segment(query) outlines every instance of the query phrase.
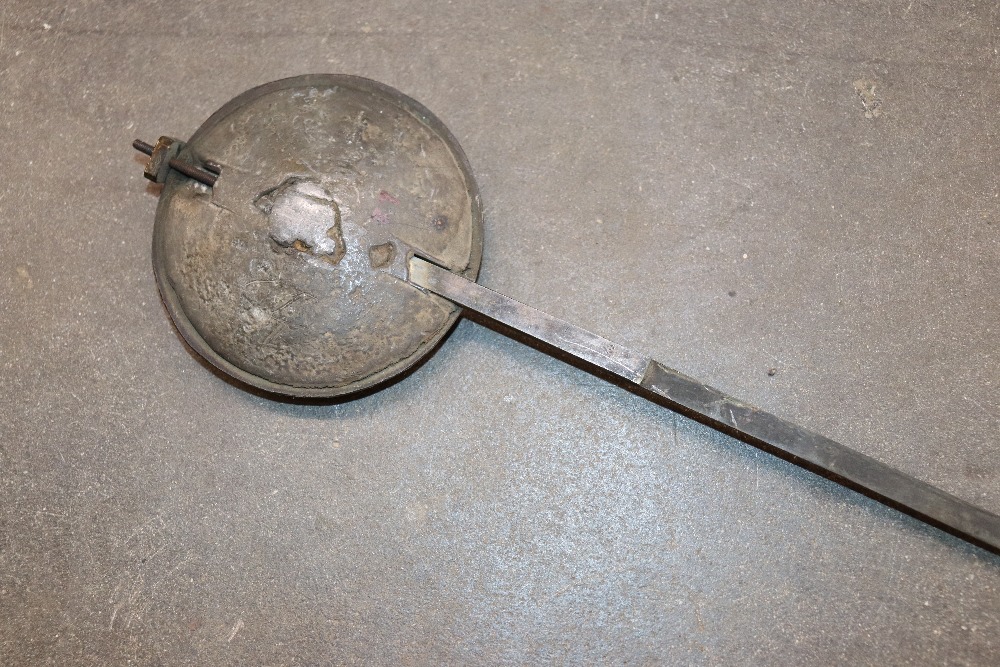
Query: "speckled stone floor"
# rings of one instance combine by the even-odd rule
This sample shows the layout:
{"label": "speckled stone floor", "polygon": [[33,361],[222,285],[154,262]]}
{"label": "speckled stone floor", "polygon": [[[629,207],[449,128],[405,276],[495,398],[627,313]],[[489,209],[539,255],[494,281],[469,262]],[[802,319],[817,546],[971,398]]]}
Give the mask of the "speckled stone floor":
{"label": "speckled stone floor", "polygon": [[343,72],[378,79],[422,101],[448,125],[469,156],[482,191],[487,221],[482,283],[611,338],[992,510],[1000,512],[1000,200],[998,131],[1000,16],[993,3],[865,2],[414,2],[11,2],[0,5],[0,492],[0,663],[10,665],[631,664],[997,664],[1000,648],[1000,558],[644,401],[476,323],[463,321],[432,359],[407,379],[365,399],[334,405],[277,402],[245,392],[207,371],[182,343],[161,307],[149,261],[156,195],[147,190],[131,139],[190,135],[211,112],[241,91],[273,79],[309,72]]}

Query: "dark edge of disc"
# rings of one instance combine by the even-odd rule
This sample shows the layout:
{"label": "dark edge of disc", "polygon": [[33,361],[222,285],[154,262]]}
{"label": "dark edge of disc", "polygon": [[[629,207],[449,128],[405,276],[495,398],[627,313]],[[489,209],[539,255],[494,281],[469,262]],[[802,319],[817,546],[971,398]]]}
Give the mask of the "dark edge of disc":
{"label": "dark edge of disc", "polygon": [[[411,355],[365,378],[340,387],[306,387],[272,382],[242,369],[223,358],[206,342],[185,314],[166,275],[164,259],[161,209],[168,205],[161,191],[154,224],[152,251],[154,275],[164,305],[177,330],[192,349],[213,366],[238,382],[271,394],[304,398],[335,399],[370,393],[372,389],[390,384],[427,357],[453,328],[461,315],[463,309],[456,307],[444,325],[432,336],[424,340]],[[412,98],[387,85],[360,76],[337,74],[307,74],[273,81],[248,90],[226,103],[201,124],[189,140],[189,144],[237,109],[255,98],[277,91],[295,87],[320,86],[340,86],[372,91],[388,96],[414,115],[443,139],[463,174],[471,201],[471,252],[468,264],[462,275],[471,280],[477,280],[482,258],[484,231],[480,193],[468,159],[457,140],[443,123],[428,109]],[[164,189],[179,186],[188,179],[171,171]]]}

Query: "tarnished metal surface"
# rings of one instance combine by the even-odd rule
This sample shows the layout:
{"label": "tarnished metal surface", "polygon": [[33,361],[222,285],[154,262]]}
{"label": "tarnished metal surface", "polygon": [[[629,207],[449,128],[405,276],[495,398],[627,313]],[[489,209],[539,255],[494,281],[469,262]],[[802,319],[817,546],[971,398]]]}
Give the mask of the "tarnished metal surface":
{"label": "tarnished metal surface", "polygon": [[477,189],[463,152],[442,124],[427,109],[393,89],[362,78],[332,75],[312,75],[279,81],[248,91],[221,108],[195,133],[179,158],[215,166],[222,174],[211,190],[178,174],[170,174],[160,200],[154,235],[154,265],[163,298],[180,332],[200,354],[230,375],[265,390],[300,396],[337,396],[367,389],[408,369],[433,347],[455,321],[459,310],[443,299],[414,290],[378,270],[404,259],[407,246],[474,280],[481,258],[482,224]]}
{"label": "tarnished metal surface", "polygon": [[837,442],[731,397],[722,392],[615,343],[447,271],[415,256],[409,263],[408,280],[478,313],[552,346],[559,350],[620,377],[663,399],[672,408],[717,429],[816,472],[984,548],[1000,554],[1000,517],[984,510]]}

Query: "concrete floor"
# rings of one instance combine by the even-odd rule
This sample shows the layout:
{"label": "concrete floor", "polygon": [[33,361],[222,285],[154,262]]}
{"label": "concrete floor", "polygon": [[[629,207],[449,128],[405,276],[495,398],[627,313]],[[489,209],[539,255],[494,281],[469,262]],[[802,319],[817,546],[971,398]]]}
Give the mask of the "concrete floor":
{"label": "concrete floor", "polygon": [[1000,559],[465,320],[421,370],[378,394],[340,405],[284,404],[246,393],[206,371],[179,340],[160,303],[149,264],[155,203],[128,143],[135,137],[189,136],[214,109],[254,84],[306,72],[350,72],[386,82],[428,105],[456,134],[477,173],[486,209],[486,247],[481,282],[631,347],[1000,513],[1000,181],[999,15],[995,3],[947,2],[548,2],[364,2],[230,3],[7,2],[0,5],[0,363],[0,662],[6,665],[629,664],[996,664],[1000,658]]}

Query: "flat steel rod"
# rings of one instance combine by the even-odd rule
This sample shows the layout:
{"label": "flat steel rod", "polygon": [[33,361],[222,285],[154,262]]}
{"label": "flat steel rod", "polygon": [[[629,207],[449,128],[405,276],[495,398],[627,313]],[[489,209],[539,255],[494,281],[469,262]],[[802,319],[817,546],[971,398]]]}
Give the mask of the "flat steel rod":
{"label": "flat steel rod", "polygon": [[729,396],[718,390],[588,331],[523,304],[417,257],[409,261],[408,280],[414,285],[443,297],[465,308],[523,333],[617,376],[638,387],[643,395],[660,400],[672,409],[725,433],[799,465],[994,553],[1000,553],[1000,517],[850,448]]}

